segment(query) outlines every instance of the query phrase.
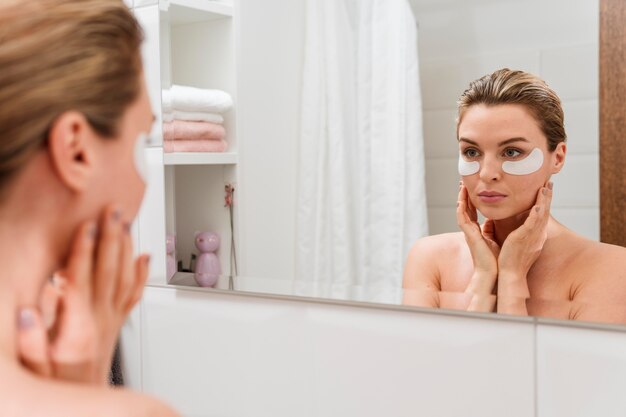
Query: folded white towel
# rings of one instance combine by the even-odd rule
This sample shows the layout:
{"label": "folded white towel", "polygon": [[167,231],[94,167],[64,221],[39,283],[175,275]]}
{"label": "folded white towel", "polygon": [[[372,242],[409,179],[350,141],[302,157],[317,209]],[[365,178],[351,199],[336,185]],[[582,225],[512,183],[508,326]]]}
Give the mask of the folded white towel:
{"label": "folded white towel", "polygon": [[223,113],[231,108],[233,104],[232,97],[226,92],[219,90],[202,89],[188,86],[173,85],[170,90],[172,106],[174,110],[179,111],[192,112]]}
{"label": "folded white towel", "polygon": [[163,122],[170,122],[174,120],[191,121],[204,122],[208,122],[218,124],[224,124],[224,118],[222,115],[214,113],[192,112],[173,111],[173,112],[163,114]]}
{"label": "folded white towel", "polygon": [[170,113],[173,111],[172,102],[172,95],[170,90],[169,89],[166,89],[162,90],[162,110],[163,114]]}

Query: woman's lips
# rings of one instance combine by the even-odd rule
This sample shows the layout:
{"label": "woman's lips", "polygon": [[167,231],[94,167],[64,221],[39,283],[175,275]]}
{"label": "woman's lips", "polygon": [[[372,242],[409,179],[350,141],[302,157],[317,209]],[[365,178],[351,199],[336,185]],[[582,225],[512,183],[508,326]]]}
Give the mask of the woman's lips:
{"label": "woman's lips", "polygon": [[496,192],[488,191],[484,191],[480,193],[479,192],[478,196],[481,201],[485,203],[496,203],[500,202],[506,198],[507,196],[504,194]]}

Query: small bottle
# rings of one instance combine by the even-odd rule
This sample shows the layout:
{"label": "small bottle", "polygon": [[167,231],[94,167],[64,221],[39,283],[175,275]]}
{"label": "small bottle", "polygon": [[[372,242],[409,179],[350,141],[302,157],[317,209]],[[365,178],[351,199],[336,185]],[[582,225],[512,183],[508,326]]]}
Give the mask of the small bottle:
{"label": "small bottle", "polygon": [[195,245],[199,253],[196,261],[194,277],[198,285],[202,287],[215,287],[221,274],[221,268],[219,259],[216,253],[220,245],[220,239],[218,234],[211,232],[197,232],[195,238]]}

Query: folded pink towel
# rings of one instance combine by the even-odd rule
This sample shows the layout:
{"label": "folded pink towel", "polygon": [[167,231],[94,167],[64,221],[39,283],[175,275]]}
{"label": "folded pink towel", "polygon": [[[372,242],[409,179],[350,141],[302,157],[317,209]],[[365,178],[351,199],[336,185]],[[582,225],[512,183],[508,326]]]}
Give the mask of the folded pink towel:
{"label": "folded pink towel", "polygon": [[173,120],[172,122],[163,122],[163,136],[165,140],[224,140],[226,133],[224,127],[218,124],[206,122],[185,121],[179,120]]}
{"label": "folded pink towel", "polygon": [[227,148],[227,143],[223,140],[164,140],[164,153],[181,152],[224,152]]}

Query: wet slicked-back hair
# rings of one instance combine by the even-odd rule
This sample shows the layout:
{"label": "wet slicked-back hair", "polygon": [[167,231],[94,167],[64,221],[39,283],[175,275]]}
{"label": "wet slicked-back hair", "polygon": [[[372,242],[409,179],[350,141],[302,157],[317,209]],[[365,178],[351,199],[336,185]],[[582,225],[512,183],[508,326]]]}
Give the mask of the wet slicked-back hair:
{"label": "wet slicked-back hair", "polygon": [[142,70],[140,48],[143,37],[142,30],[130,11],[121,0],[1,0],[0,5],[0,194],[4,192],[11,179],[47,141],[48,132],[55,119],[65,112],[72,110],[81,112],[94,130],[104,138],[116,138],[123,113],[139,96]]}
{"label": "wet slicked-back hair", "polygon": [[559,143],[566,141],[566,134],[564,126],[564,115],[560,100],[556,93],[540,78],[532,74],[522,71],[515,71],[505,68],[496,71],[471,82],[469,88],[463,93],[458,101],[457,133],[458,137],[458,127],[466,110],[473,105],[482,104],[489,106],[505,104],[519,104],[525,106],[531,113],[537,121],[548,142],[548,149],[553,152]]}

